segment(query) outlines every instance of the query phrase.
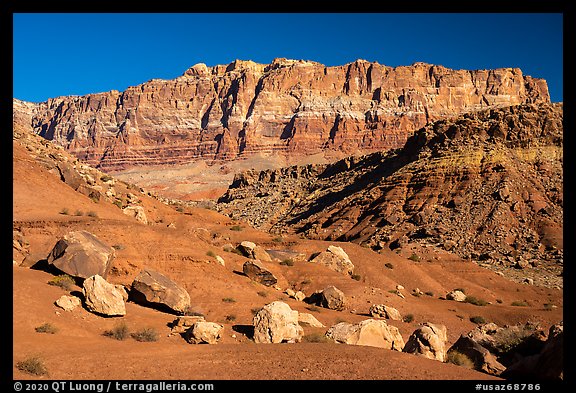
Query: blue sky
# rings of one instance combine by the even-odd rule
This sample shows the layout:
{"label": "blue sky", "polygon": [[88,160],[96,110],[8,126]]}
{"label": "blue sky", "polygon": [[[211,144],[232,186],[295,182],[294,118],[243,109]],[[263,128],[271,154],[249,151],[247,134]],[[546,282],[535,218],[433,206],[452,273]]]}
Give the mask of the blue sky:
{"label": "blue sky", "polygon": [[546,79],[553,102],[563,101],[563,15],[558,13],[446,13],[377,13],[373,14],[351,13],[291,13],[174,14],[164,13],[114,14],[82,13],[51,14],[15,13],[13,17],[13,96],[20,99],[35,102],[62,95],[79,95],[114,90],[122,90],[155,78],[170,79],[179,76],[189,67],[200,62],[210,65],[227,64],[236,59],[268,63],[276,57],[311,60],[330,66],[346,64],[359,58],[390,66],[408,65],[420,61],[458,69],[489,69],[503,67],[519,67],[527,75]]}

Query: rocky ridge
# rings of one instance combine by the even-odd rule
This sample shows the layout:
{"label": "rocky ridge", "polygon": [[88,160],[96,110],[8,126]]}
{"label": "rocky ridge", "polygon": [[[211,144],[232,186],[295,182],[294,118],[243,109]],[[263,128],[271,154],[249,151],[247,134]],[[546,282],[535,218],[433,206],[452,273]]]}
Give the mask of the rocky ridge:
{"label": "rocky ridge", "polygon": [[245,220],[260,228],[279,233],[293,230],[310,238],[356,242],[376,250],[384,248],[400,249],[409,243],[437,246],[460,256],[496,266],[524,270],[517,278],[524,279],[530,267],[539,267],[547,271],[546,279],[537,279],[543,285],[560,285],[563,260],[563,179],[562,175],[563,117],[561,104],[536,104],[486,110],[431,123],[416,131],[402,149],[356,157],[352,156],[329,165],[294,166],[275,170],[245,172],[236,176],[228,191],[219,200],[218,209],[235,218]]}
{"label": "rocky ridge", "polygon": [[408,66],[391,67],[359,59],[343,66],[325,66],[316,62],[300,60],[275,59],[269,64],[260,64],[250,61],[237,60],[227,65],[208,66],[199,63],[174,80],[154,79],[121,92],[115,91],[78,96],[57,97],[35,105],[14,99],[15,115],[37,134],[62,146],[87,164],[108,171],[141,165],[180,164],[197,158],[227,160],[256,154],[281,154],[299,156],[330,150],[347,152],[383,150],[401,147],[412,132],[433,120],[486,108],[550,101],[546,82],[523,74],[519,68],[505,68],[490,70],[454,70],[438,65],[418,63]]}

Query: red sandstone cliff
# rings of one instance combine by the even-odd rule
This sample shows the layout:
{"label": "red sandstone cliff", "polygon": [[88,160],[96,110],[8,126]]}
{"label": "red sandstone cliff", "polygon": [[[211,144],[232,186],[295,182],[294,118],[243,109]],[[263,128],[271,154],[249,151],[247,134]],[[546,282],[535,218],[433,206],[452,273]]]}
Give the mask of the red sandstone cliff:
{"label": "red sandstone cliff", "polygon": [[[487,108],[550,101],[546,81],[526,76],[517,68],[468,71],[421,63],[393,68],[362,60],[341,66],[327,67],[319,63],[299,60],[276,59],[269,65],[237,60],[227,65],[209,67],[199,63],[174,80],[153,80],[127,89],[123,92],[113,91],[83,96],[57,97],[34,106],[28,116],[18,116],[19,119],[30,119],[34,132],[63,146],[78,157],[91,165],[111,170],[137,165],[182,163],[195,158],[230,159],[256,152],[284,153],[296,156],[318,152],[324,149],[336,149],[348,153],[401,147],[412,132],[432,120]],[[14,111],[31,109],[15,102]]]}

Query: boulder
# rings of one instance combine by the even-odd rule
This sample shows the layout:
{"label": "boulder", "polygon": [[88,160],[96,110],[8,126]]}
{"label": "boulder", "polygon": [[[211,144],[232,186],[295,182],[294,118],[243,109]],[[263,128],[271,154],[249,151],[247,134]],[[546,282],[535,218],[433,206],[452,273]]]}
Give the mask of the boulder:
{"label": "boulder", "polygon": [[194,344],[206,343],[207,344],[216,344],[220,337],[224,326],[217,323],[204,321],[195,321],[192,325],[185,333],[185,338],[189,343]]}
{"label": "boulder", "polygon": [[350,275],[354,272],[354,266],[350,259],[346,253],[342,248],[336,246],[330,245],[327,250],[320,253],[309,261],[313,263],[318,263],[338,272]]}
{"label": "boulder", "polygon": [[62,295],[60,298],[55,301],[55,304],[66,311],[71,311],[77,307],[81,305],[82,302],[80,298],[76,296]]}
{"label": "boulder", "polygon": [[277,278],[259,261],[255,260],[251,260],[245,262],[243,266],[243,273],[252,280],[262,284],[266,286],[271,286],[277,283]]}
{"label": "boulder", "polygon": [[458,352],[468,357],[474,363],[474,369],[491,375],[499,375],[507,368],[503,365],[502,365],[492,353],[471,338],[465,335],[461,335],[459,339],[453,344],[447,352],[447,357],[453,352]]}
{"label": "boulder", "polygon": [[446,327],[443,325],[430,323],[426,322],[412,333],[405,345],[403,352],[410,353],[425,357],[431,359],[443,362],[446,360],[447,347],[446,349],[447,337]]}
{"label": "boulder", "polygon": [[196,322],[205,321],[204,316],[179,316],[170,324],[171,330],[169,336],[179,334],[183,334],[187,332]]}
{"label": "boulder", "polygon": [[266,305],[257,312],[253,319],[254,333],[254,341],[257,343],[277,343],[286,342],[291,343],[300,342],[303,335],[303,329],[298,322],[298,311],[292,310],[289,305],[281,301],[275,301]]}
{"label": "boulder", "polygon": [[271,262],[272,259],[265,249],[259,246],[252,242],[248,241],[243,241],[237,248],[243,255],[249,258],[266,262]]}
{"label": "boulder", "polygon": [[77,231],[68,233],[56,243],[47,258],[48,263],[54,266],[63,272],[75,277],[86,278],[96,275],[106,278],[115,255],[115,250],[101,241],[94,235],[86,231]]}
{"label": "boulder", "polygon": [[449,300],[453,300],[459,302],[463,302],[465,301],[467,296],[461,291],[457,290],[453,290],[446,294],[446,299]]}
{"label": "boulder", "polygon": [[398,310],[392,307],[381,304],[375,304],[370,307],[369,312],[372,317],[380,317],[388,319],[397,320],[402,320],[401,315]]}
{"label": "boulder", "polygon": [[187,291],[165,275],[150,269],[143,269],[134,280],[131,286],[130,296],[135,302],[145,306],[150,306],[181,315],[190,307],[190,297]]}
{"label": "boulder", "polygon": [[83,287],[83,294],[85,298],[85,304],[87,309],[92,312],[108,316],[122,316],[126,314],[125,303],[122,293],[117,289],[115,285],[108,283],[105,279],[98,275],[94,275],[84,280]]}
{"label": "boulder", "polygon": [[338,343],[342,343],[352,345],[360,345],[377,347],[399,351],[404,348],[404,342],[398,328],[389,325],[383,320],[368,319],[356,324],[352,324],[345,322],[341,322],[331,327],[326,333],[326,337],[330,338]]}
{"label": "boulder", "polygon": [[337,288],[333,286],[329,286],[323,290],[322,289],[321,295],[320,306],[331,309],[340,311],[344,309],[346,304],[346,298],[343,292]]}
{"label": "boulder", "polygon": [[312,314],[299,312],[298,317],[298,322],[307,324],[312,327],[326,327],[322,323],[317,320]]}
{"label": "boulder", "polygon": [[142,206],[134,205],[128,205],[122,209],[123,213],[131,217],[133,217],[138,221],[144,224],[148,224],[147,216],[146,216],[144,208]]}
{"label": "boulder", "polygon": [[504,378],[523,379],[554,380],[558,381],[563,380],[563,325],[553,325],[550,329],[547,340],[543,348],[538,354],[526,356],[509,366],[501,375]]}

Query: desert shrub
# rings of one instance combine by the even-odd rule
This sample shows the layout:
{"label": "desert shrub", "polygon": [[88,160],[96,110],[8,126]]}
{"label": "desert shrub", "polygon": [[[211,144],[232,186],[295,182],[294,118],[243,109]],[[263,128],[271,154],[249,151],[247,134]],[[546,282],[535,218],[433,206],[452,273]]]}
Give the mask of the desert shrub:
{"label": "desert shrub", "polygon": [[309,279],[305,279],[301,281],[302,286],[303,285],[306,285],[311,283],[311,280]]}
{"label": "desert shrub", "polygon": [[234,303],[237,301],[233,298],[229,297],[224,297],[226,298],[222,298],[222,301],[228,303]]}
{"label": "desert shrub", "polygon": [[513,306],[524,307],[526,307],[530,305],[525,301],[514,301],[510,304]]}
{"label": "desert shrub", "polygon": [[408,258],[408,259],[413,261],[416,262],[420,261],[420,257],[417,254],[413,253]]}
{"label": "desert shrub", "polygon": [[384,266],[389,269],[393,269],[394,267],[392,263],[388,262],[384,264]]}
{"label": "desert shrub", "polygon": [[434,293],[431,291],[427,291],[426,290],[425,295],[432,297],[434,296]]}
{"label": "desert shrub", "polygon": [[479,306],[485,306],[489,303],[488,302],[482,299],[477,298],[473,296],[467,296],[464,302],[472,304]]}
{"label": "desert shrub", "polygon": [[234,314],[230,315],[226,315],[225,320],[227,322],[232,322],[236,320],[236,315],[232,315]]}
{"label": "desert shrub", "polygon": [[75,216],[83,216],[84,213],[80,210],[76,210],[75,212]]}
{"label": "desert shrub", "polygon": [[257,294],[262,297],[266,298],[268,296],[267,292],[263,291],[258,291]]}
{"label": "desert shrub", "polygon": [[408,323],[410,323],[414,321],[414,317],[413,314],[408,314],[403,317],[403,322]]}
{"label": "desert shrub", "polygon": [[243,228],[239,225],[235,225],[229,228],[231,229],[229,230],[234,231],[242,231]]}
{"label": "desert shrub", "polygon": [[113,329],[105,331],[103,334],[104,336],[112,338],[121,341],[126,339],[129,335],[129,329],[126,323],[124,322],[119,322]]}
{"label": "desert shrub", "polygon": [[447,352],[447,362],[460,366],[472,369],[474,368],[474,362],[466,355],[458,351],[454,350]]}
{"label": "desert shrub", "polygon": [[550,303],[545,303],[543,306],[545,311],[550,311],[554,309],[555,308],[554,304]]}
{"label": "desert shrub", "polygon": [[64,208],[60,210],[59,214],[65,215],[69,215],[69,210],[68,208]]}
{"label": "desert shrub", "polygon": [[137,341],[142,342],[153,342],[158,341],[159,335],[157,331],[153,328],[148,327],[150,328],[144,328],[136,332],[131,334],[132,338],[133,338]]}
{"label": "desert shrub", "polygon": [[210,257],[216,257],[216,254],[211,250],[210,250],[206,252],[206,255]]}
{"label": "desert shrub", "polygon": [[38,357],[30,357],[22,361],[19,361],[16,365],[17,369],[26,373],[38,376],[47,375],[48,373],[47,369],[42,360]]}
{"label": "desert shrub", "polygon": [[470,321],[477,324],[485,324],[486,322],[486,320],[481,316],[472,316],[471,318],[470,316]]}
{"label": "desert shrub", "polygon": [[303,342],[314,343],[325,343],[334,342],[331,340],[323,334],[321,333],[315,332],[303,336],[302,339]]}
{"label": "desert shrub", "polygon": [[357,274],[353,274],[352,273],[351,278],[357,281],[360,281],[361,279],[361,275]]}
{"label": "desert shrub", "polygon": [[97,213],[93,211],[89,211],[87,214],[87,216],[95,218],[99,217],[98,216],[98,214]]}
{"label": "desert shrub", "polygon": [[123,205],[123,204],[122,200],[118,200],[118,199],[116,200],[112,203],[118,207],[118,208],[122,209]]}
{"label": "desert shrub", "polygon": [[61,275],[53,277],[50,281],[49,279],[48,284],[50,285],[57,286],[63,289],[68,291],[72,290],[75,284],[75,282],[74,278],[66,274]]}
{"label": "desert shrub", "polygon": [[100,177],[100,180],[104,182],[107,182],[113,180],[113,177],[109,175],[104,175]]}
{"label": "desert shrub", "polygon": [[275,237],[271,240],[278,243],[279,243],[283,242],[283,238],[279,236],[277,237]]}
{"label": "desert shrub", "polygon": [[49,323],[45,323],[35,328],[35,331],[41,333],[55,334],[58,330],[55,326]]}
{"label": "desert shrub", "polygon": [[184,310],[183,315],[186,316],[196,316],[205,317],[205,315],[204,314],[193,307],[191,306],[189,306]]}
{"label": "desert shrub", "polygon": [[280,261],[280,265],[289,266],[294,266],[294,263],[292,259],[286,259],[281,262]]}

